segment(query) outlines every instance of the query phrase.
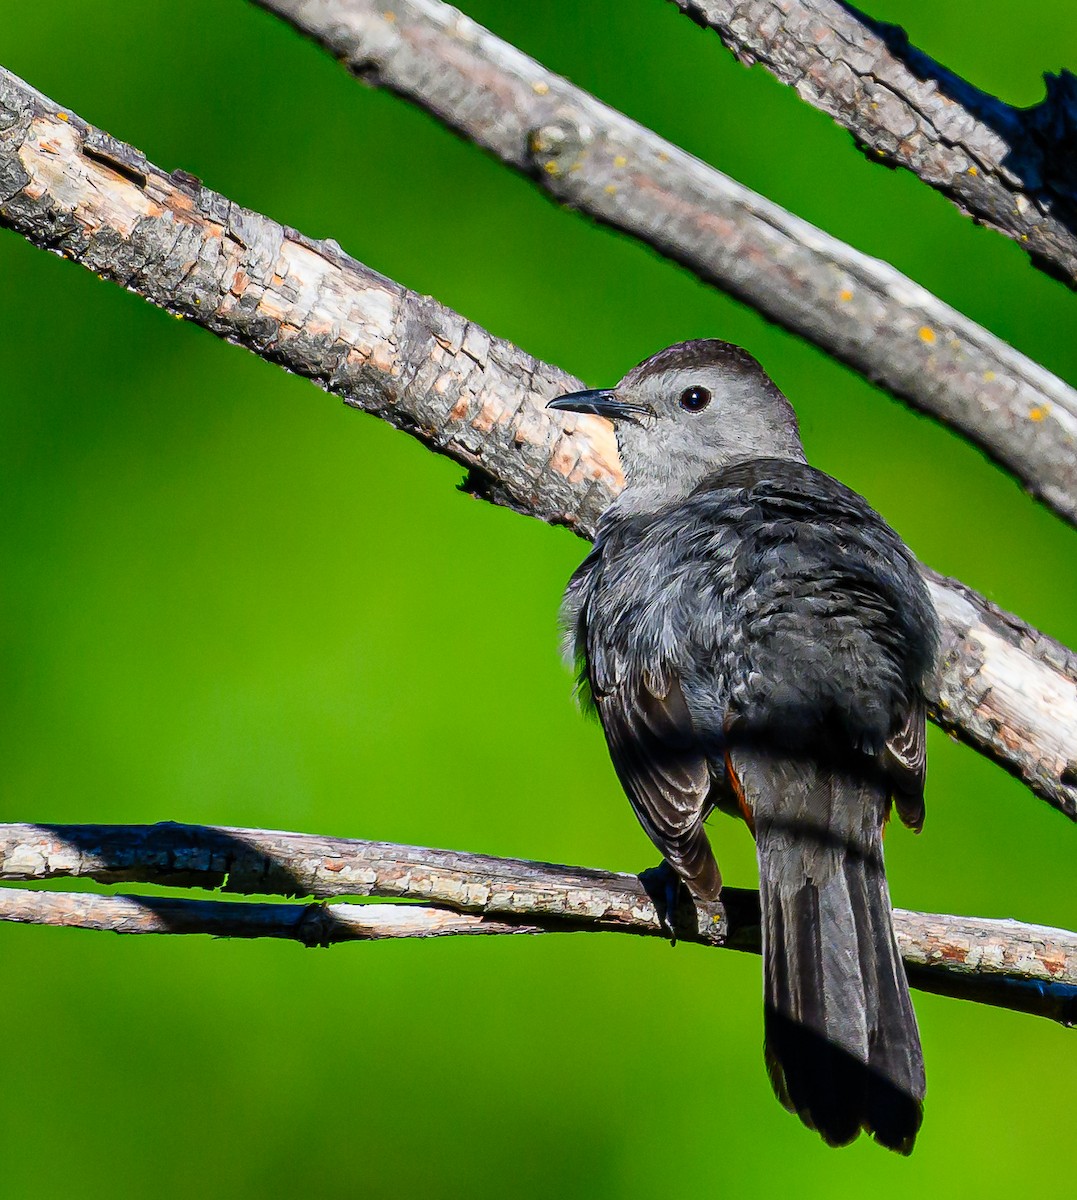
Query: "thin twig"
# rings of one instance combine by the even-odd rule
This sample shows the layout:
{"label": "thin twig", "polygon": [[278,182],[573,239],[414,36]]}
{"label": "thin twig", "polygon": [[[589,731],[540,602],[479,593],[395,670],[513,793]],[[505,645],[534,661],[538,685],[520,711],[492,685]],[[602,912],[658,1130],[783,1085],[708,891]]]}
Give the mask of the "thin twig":
{"label": "thin twig", "polygon": [[866,256],[727,177],[561,78],[438,0],[253,0],[316,40],[364,80],[404,96],[529,177],[553,197],[637,237],[968,437],[1018,477],[1026,488],[1071,522],[1077,524],[1077,391],[885,263]]}
{"label": "thin twig", "polygon": [[349,941],[487,934],[534,934],[552,931],[552,927],[491,920],[479,914],[457,912],[447,908],[398,904],[307,904],[231,903],[224,901],[154,896],[102,895],[83,893],[44,892],[15,888],[0,888],[0,920],[16,923],[70,927],[127,934],[206,934],[214,936],[248,938],[271,937],[298,941],[311,948]]}
{"label": "thin twig", "polygon": [[[418,296],[351,259],[332,241],[317,242],[227,200],[184,173],[166,174],[136,150],[93,128],[0,68],[0,224],[119,283],[137,294],[341,395],[347,404],[378,416],[470,468],[468,487],[485,498],[589,536],[623,482],[609,424],[591,416],[556,421],[543,407],[546,400],[581,383],[492,335],[429,298]],[[966,588],[928,572],[930,588],[944,625],[943,645],[930,695],[933,719],[1006,768],[1070,818],[1077,819],[1077,655]]]}
{"label": "thin twig", "polygon": [[[760,63],[808,103],[828,114],[853,134],[871,160],[907,168],[971,216],[1016,241],[1041,268],[1077,288],[1077,77],[1067,71],[1045,75],[1047,97],[1032,109],[1016,109],[967,82],[912,45],[901,27],[874,20],[843,0],[673,0],[696,23],[713,28],[727,48],[744,64]],[[1004,53],[1004,38],[1000,30],[1000,53]]]}
{"label": "thin twig", "polygon": [[[246,904],[154,896],[95,896],[0,887],[0,919],[137,933],[210,933],[225,936],[291,938],[313,946],[348,940],[464,934],[608,931],[667,936],[643,882],[633,875],[385,843],[272,831],[165,824],[149,826],[64,826],[0,825],[0,880],[29,882],[76,876],[107,883],[136,882],[253,894],[324,898],[346,895],[422,901],[422,905]],[[1067,1024],[1077,1019],[1077,934],[1007,921],[894,911],[895,927],[912,984],[928,990],[1042,1015]],[[758,953],[760,942],[758,894],[727,887],[717,905],[683,905],[675,917],[679,940]]]}

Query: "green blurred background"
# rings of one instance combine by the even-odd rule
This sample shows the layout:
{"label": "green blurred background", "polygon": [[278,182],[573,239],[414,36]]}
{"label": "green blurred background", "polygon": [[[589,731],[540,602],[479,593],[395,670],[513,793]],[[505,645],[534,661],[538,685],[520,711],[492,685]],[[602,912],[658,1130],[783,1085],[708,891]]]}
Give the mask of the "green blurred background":
{"label": "green blurred background", "polygon": [[[655,860],[614,780],[599,730],[576,713],[556,648],[557,599],[585,546],[571,536],[458,494],[459,469],[310,386],[5,233],[0,234],[0,775],[3,820],[224,823],[350,835],[634,870]],[[1039,1019],[918,995],[929,1077],[927,1120],[914,1157],[905,1162],[866,1142],[831,1152],[777,1106],[762,1070],[758,959],[610,936],[367,944],[311,953],[291,944],[115,937],[79,931],[1,927],[4,1085],[0,1093],[0,1159],[6,1196],[48,1196],[767,1196],[994,1196],[1071,1178],[1077,1036]],[[238,0],[1,1],[0,61],[82,116],[248,206],[340,244],[361,260],[598,385],[676,339],[717,335],[749,346],[798,406],[811,459],[865,493],[923,557],[1072,645],[1077,643],[1077,537],[966,444],[642,247],[552,205],[527,184],[395,98],[367,90],[285,26]],[[544,62],[754,188],[908,274],[1071,382],[1077,382],[1077,298],[1033,269],[1015,245],[975,226],[914,178],[867,164],[844,133],[759,69],[749,71],[661,0],[588,6],[472,0],[467,11]],[[919,840],[895,829],[888,850],[896,904],[1073,926],[1076,829],[996,768],[932,730],[928,827]],[[871,0],[872,15],[906,25],[915,45],[1016,105],[1040,99],[1042,70],[1077,65],[1077,11],[1070,0],[968,3]],[[720,821],[713,830],[728,881],[753,883],[753,852],[744,828]]]}

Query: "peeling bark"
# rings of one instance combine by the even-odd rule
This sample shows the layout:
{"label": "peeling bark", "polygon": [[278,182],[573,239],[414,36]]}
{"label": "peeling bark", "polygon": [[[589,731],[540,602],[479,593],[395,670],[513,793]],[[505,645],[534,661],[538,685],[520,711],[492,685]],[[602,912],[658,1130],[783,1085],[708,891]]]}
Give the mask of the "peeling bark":
{"label": "peeling bark", "polygon": [[1002,766],[1072,819],[1077,820],[1077,654],[958,582],[925,569],[928,586],[942,625],[942,643],[934,675],[927,688],[931,720]]}
{"label": "peeling bark", "polygon": [[857,370],[894,394],[961,432],[1014,474],[1028,490],[1072,523],[1077,523],[1077,391],[888,265],[860,253],[648,131],[505,43],[440,0],[252,0],[320,43],[363,80],[402,95],[526,175],[554,198],[640,239]]}
{"label": "peeling bark", "polygon": [[[586,931],[668,936],[642,879],[633,875],[385,843],[280,832],[167,824],[148,826],[64,826],[0,825],[0,880],[28,882],[70,877],[298,897],[365,896],[421,901],[424,905],[242,904],[157,896],[104,896],[0,888],[0,920],[138,933],[208,933],[223,936],[291,938],[307,945],[398,937]],[[1077,1021],[1077,934],[1009,921],[894,911],[895,930],[914,987],[1045,1016],[1068,1025]],[[727,887],[718,904],[683,905],[674,918],[678,940],[759,953],[758,893]]]}
{"label": "peeling bark", "polygon": [[594,521],[621,479],[611,430],[598,421],[560,428],[543,413],[544,400],[581,385],[573,376],[536,360],[431,299],[415,294],[348,257],[332,240],[316,241],[225,199],[185,172],[164,173],[135,149],[88,125],[0,68],[0,222],[44,248],[79,263],[150,301],[341,395],[349,405],[374,414],[484,476],[492,499],[548,520]]}
{"label": "peeling bark", "polygon": [[879,22],[839,0],[673,0],[691,19],[716,31],[726,47],[746,66],[759,62],[809,104],[825,112],[852,133],[870,160],[906,168],[951,199],[965,214],[1015,240],[1041,269],[1077,288],[1077,78],[1069,72],[1045,75],[1046,99],[1031,109],[1019,110],[978,89],[914,47],[901,27]]}
{"label": "peeling bark", "polygon": [[[332,241],[314,241],[211,191],[183,172],[164,173],[133,148],[97,131],[0,68],[0,224],[257,354],[313,381],[354,407],[378,416],[470,469],[469,486],[486,498],[588,536],[623,483],[609,424],[587,416],[554,419],[542,406],[551,396],[581,387],[580,381],[532,357],[427,297],[420,297],[353,260]],[[933,718],[1003,766],[1072,819],[1077,819],[1077,660],[1072,652],[964,587],[927,573],[945,630],[932,696]]]}

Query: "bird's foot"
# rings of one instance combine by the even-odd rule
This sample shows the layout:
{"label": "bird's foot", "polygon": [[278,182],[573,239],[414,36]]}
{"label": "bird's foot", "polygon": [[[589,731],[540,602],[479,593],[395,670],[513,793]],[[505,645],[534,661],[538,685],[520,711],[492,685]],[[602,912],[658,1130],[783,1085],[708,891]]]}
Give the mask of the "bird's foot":
{"label": "bird's foot", "polygon": [[680,877],[664,858],[659,865],[641,872],[639,878],[644,888],[654,905],[662,931],[668,938],[672,946],[677,944],[676,926],[677,913],[681,900],[683,883]]}

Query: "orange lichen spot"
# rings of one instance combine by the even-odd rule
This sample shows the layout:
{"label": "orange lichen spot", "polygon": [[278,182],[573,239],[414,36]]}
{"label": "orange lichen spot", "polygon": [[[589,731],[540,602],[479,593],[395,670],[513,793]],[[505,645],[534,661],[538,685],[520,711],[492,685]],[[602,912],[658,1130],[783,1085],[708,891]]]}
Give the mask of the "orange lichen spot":
{"label": "orange lichen spot", "polygon": [[57,112],[56,117],[60,120],[65,122],[69,121],[69,115],[63,112]]}
{"label": "orange lichen spot", "polygon": [[936,341],[936,335],[933,329],[927,326],[922,326],[918,331],[918,335],[923,342],[930,345]]}
{"label": "orange lichen spot", "polygon": [[605,185],[605,192],[611,195],[616,193],[617,189],[616,185],[612,184]]}
{"label": "orange lichen spot", "polygon": [[1039,422],[1043,421],[1047,414],[1048,410],[1048,406],[1036,406],[1029,410],[1029,419],[1035,422]]}
{"label": "orange lichen spot", "polygon": [[1067,962],[1065,957],[1059,954],[1051,955],[1045,953],[1041,957],[1041,961],[1049,973],[1053,976],[1063,974],[1067,966]]}
{"label": "orange lichen spot", "polygon": [[344,862],[336,860],[327,859],[323,861],[323,868],[331,872],[338,873],[344,869]]}
{"label": "orange lichen spot", "polygon": [[983,377],[986,382],[993,382],[997,377],[994,371],[989,370],[984,372]]}
{"label": "orange lichen spot", "polygon": [[400,369],[399,364],[394,357],[396,348],[394,344],[387,340],[376,343],[369,355],[369,361],[376,370],[389,374],[394,378],[399,377]]}
{"label": "orange lichen spot", "polygon": [[967,958],[967,952],[965,948],[960,945],[951,943],[941,942],[938,949],[935,953],[936,956],[948,962],[961,964],[965,962]]}
{"label": "orange lichen spot", "polygon": [[537,80],[532,83],[532,90],[538,95],[543,96],[549,93],[549,86],[545,81]]}
{"label": "orange lichen spot", "polygon": [[846,288],[841,291],[839,295],[840,302],[847,303],[853,298],[853,293],[851,289]]}
{"label": "orange lichen spot", "polygon": [[627,164],[627,158],[622,155],[616,155],[613,161],[613,166],[616,168],[624,168]]}
{"label": "orange lichen spot", "polygon": [[395,22],[396,16],[395,12],[391,11],[386,11],[382,14],[384,20],[389,23]]}
{"label": "orange lichen spot", "polygon": [[[997,736],[1007,750],[1016,752],[1022,748],[1023,743],[1021,734],[1004,726],[998,730]],[[989,719],[988,714],[989,710],[987,705],[982,704],[976,710],[977,716],[982,716]]]}
{"label": "orange lichen spot", "polygon": [[978,176],[978,170],[976,166],[969,166],[967,173],[973,176]]}
{"label": "orange lichen spot", "polygon": [[561,175],[561,168],[556,162],[551,160],[546,162],[544,165],[544,170],[551,176],[555,177]]}

